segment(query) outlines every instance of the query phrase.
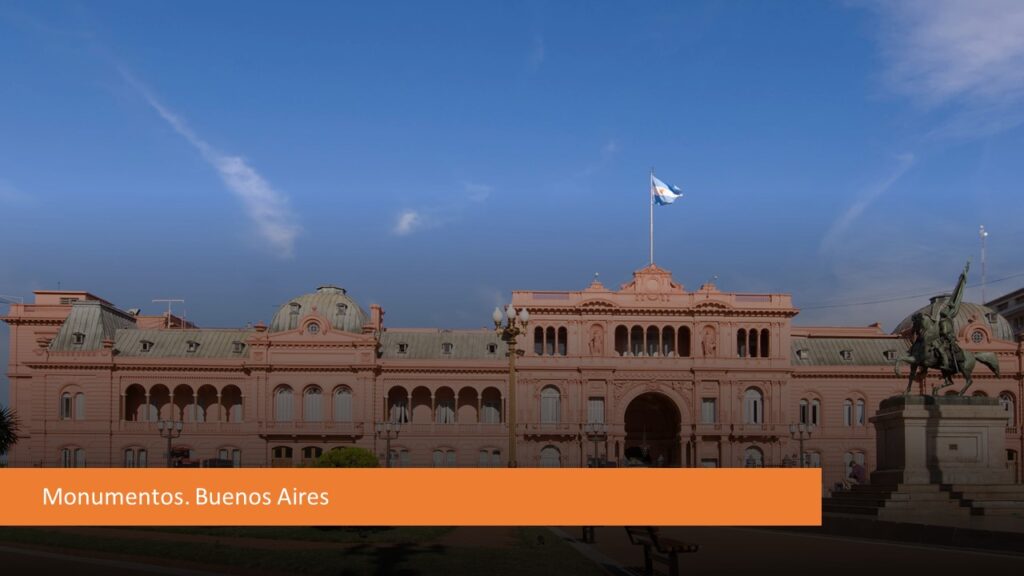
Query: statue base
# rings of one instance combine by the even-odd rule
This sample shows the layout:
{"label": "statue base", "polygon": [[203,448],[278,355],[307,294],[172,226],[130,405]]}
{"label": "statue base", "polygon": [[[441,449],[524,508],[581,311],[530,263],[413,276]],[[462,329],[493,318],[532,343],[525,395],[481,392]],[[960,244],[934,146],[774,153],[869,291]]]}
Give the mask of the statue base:
{"label": "statue base", "polygon": [[1013,471],[1007,465],[1005,441],[1007,414],[996,398],[955,396],[916,396],[893,396],[882,401],[877,414],[870,419],[876,430],[877,468],[871,475],[871,484],[892,486],[933,484],[984,485],[1013,483]]}

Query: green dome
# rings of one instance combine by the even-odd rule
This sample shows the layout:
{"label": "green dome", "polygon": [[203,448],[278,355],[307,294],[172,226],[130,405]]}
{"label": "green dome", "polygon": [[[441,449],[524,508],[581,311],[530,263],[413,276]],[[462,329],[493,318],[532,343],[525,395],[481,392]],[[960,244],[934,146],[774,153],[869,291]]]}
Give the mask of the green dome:
{"label": "green dome", "polygon": [[297,297],[280,307],[274,316],[269,327],[270,332],[280,332],[297,328],[304,317],[314,314],[328,321],[334,329],[360,333],[364,324],[368,321],[368,316],[354,300],[348,296],[345,289],[334,286],[326,285],[318,287],[315,292]]}
{"label": "green dome", "polygon": [[[968,324],[974,324],[984,326],[989,330],[994,339],[1014,341],[1013,331],[1008,321],[1002,316],[990,308],[978,304],[967,302],[961,302],[960,309],[954,320],[954,332],[959,335]],[[941,306],[949,294],[944,294],[930,298],[930,304],[919,309],[899,323],[893,333],[909,337],[913,326],[913,315],[917,313],[931,315],[933,306]]]}

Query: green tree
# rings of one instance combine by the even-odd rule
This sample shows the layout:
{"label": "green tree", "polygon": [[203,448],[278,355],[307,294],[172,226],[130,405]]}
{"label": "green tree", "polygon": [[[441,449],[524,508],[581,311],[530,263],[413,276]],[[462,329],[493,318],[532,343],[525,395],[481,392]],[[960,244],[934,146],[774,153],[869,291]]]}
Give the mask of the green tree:
{"label": "green tree", "polygon": [[6,453],[10,447],[18,441],[19,423],[17,416],[14,410],[8,407],[0,406],[0,454]]}
{"label": "green tree", "polygon": [[315,464],[315,467],[367,468],[378,467],[379,463],[377,457],[370,451],[363,448],[355,447],[339,447],[331,450],[321,455]]}

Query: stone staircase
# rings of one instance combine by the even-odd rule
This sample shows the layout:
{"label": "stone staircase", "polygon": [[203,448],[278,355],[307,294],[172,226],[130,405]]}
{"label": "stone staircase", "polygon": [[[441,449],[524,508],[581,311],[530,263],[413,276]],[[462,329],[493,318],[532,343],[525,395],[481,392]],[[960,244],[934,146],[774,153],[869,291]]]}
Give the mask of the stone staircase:
{"label": "stone staircase", "polygon": [[942,485],[943,490],[948,491],[952,497],[959,500],[965,506],[969,506],[975,515],[996,516],[1016,516],[1024,518],[1024,485],[1019,484],[973,485],[953,485]]}
{"label": "stone staircase", "polygon": [[856,485],[850,491],[838,492],[823,500],[822,513],[859,515],[900,522],[947,523],[956,523],[980,516],[1003,516],[1024,518],[1024,485],[980,485],[901,484],[892,486]]}

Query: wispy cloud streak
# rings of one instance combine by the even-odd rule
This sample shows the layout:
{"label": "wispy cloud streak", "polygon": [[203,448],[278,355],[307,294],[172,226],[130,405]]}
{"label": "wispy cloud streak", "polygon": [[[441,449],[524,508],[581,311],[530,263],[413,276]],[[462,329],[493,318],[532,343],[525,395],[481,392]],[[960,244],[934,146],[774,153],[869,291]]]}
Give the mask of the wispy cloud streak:
{"label": "wispy cloud streak", "polygon": [[991,102],[1024,96],[1024,4],[1018,0],[914,0],[903,2],[880,2],[874,5],[887,22],[883,48],[890,63],[889,78],[896,88],[932,103],[958,98],[983,100]]}
{"label": "wispy cloud streak", "polygon": [[854,202],[835,220],[824,236],[819,246],[819,253],[830,250],[856,219],[862,215],[865,210],[896,183],[914,164],[914,154],[907,153],[898,157],[898,165],[885,179],[862,191]]}
{"label": "wispy cloud streak", "polygon": [[881,18],[882,30],[880,41],[886,66],[885,77],[888,87],[931,110],[939,109],[951,113],[944,123],[932,132],[930,136],[976,137],[989,135],[1024,123],[1024,3],[1017,0],[911,0],[902,2],[873,2],[868,3]]}
{"label": "wispy cloud streak", "polygon": [[274,188],[255,170],[243,158],[222,153],[201,138],[178,116],[160,102],[148,88],[122,68],[121,73],[127,83],[140,93],[148,103],[171,128],[191,144],[218,173],[227,188],[239,198],[249,219],[255,227],[257,234],[262,238],[283,257],[291,257],[294,253],[295,239],[302,230],[290,208],[287,196]]}

